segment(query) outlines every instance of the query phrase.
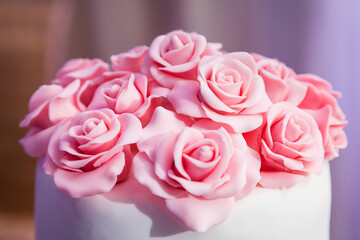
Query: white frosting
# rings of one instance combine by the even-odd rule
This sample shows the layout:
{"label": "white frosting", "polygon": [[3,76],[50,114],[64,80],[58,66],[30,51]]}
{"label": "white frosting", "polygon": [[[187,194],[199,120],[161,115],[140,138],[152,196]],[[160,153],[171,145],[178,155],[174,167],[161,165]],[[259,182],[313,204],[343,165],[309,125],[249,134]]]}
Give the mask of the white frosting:
{"label": "white frosting", "polygon": [[239,239],[254,240],[272,239],[283,240],[329,240],[329,228],[331,197],[330,171],[328,163],[325,164],[322,174],[318,176],[312,175],[288,190],[278,190],[258,188],[241,200],[237,201],[232,215],[228,220],[204,233],[191,232],[182,227],[172,215],[167,210],[163,201],[159,198],[150,194],[147,190],[136,182],[132,176],[125,182],[119,184],[109,193],[86,198],[74,199],[57,189],[51,176],[46,175],[41,168],[42,161],[38,160],[36,174],[35,212],[36,226],[36,240],[62,240],[66,239],[77,240],[100,240],[134,239],[145,240],[149,239],[176,240],[184,239],[191,240]]}

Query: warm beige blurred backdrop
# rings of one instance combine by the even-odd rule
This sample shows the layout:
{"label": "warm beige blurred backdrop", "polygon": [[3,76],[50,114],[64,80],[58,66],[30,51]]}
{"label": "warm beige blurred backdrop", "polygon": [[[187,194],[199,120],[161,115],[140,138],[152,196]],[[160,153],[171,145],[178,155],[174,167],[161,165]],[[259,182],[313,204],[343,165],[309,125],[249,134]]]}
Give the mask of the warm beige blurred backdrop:
{"label": "warm beige blurred backdrop", "polygon": [[0,154],[1,158],[0,177],[0,240],[33,240],[33,192],[34,172],[36,160],[27,156],[17,142],[26,133],[26,129],[17,128],[19,123],[27,113],[27,104],[32,93],[42,84],[49,82],[64,62],[70,58],[81,57],[98,57],[108,62],[110,55],[118,53],[140,44],[149,45],[155,36],[177,29],[188,31],[195,31],[206,36],[209,41],[223,43],[226,51],[252,51],[283,60],[298,73],[312,72],[321,76],[331,82],[335,89],[341,91],[345,97],[339,102],[350,122],[346,130],[349,140],[349,148],[340,152],[340,157],[332,162],[333,200],[331,235],[332,240],[344,239],[349,240],[360,239],[360,230],[358,226],[360,219],[360,191],[358,185],[360,164],[359,160],[360,113],[359,108],[360,96],[357,91],[360,87],[360,0],[295,0],[291,1],[285,0],[185,0],[179,1],[155,0],[0,0],[0,137]]}
{"label": "warm beige blurred backdrop", "polygon": [[17,142],[26,133],[25,129],[19,129],[18,125],[27,110],[27,102],[32,93],[43,81],[45,48],[46,44],[48,11],[50,3],[27,4],[7,1],[1,1],[0,7],[0,92],[1,115],[0,122],[1,135],[0,142],[1,163],[0,174],[0,239],[33,239],[33,231],[32,209],[33,201],[33,184],[35,160],[28,157]]}
{"label": "warm beige blurred backdrop", "polygon": [[68,57],[65,51],[68,47],[71,16],[75,5],[71,2],[55,1],[0,1],[0,104],[1,108],[0,129],[1,134],[0,143],[1,164],[0,173],[0,240],[29,240],[34,238],[33,219],[34,172],[36,160],[27,156],[18,143],[19,139],[26,134],[26,129],[20,129],[18,125],[27,112],[27,104],[32,93],[41,85],[49,81],[48,76],[54,75],[55,69],[61,63],[57,63]]}

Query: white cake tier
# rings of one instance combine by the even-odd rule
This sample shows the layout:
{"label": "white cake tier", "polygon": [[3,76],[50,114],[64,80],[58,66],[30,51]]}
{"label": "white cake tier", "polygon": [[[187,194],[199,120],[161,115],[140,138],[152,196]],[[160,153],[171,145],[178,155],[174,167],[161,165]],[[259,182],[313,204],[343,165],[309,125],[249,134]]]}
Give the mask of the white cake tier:
{"label": "white cake tier", "polygon": [[288,190],[278,190],[257,188],[249,195],[237,202],[234,211],[228,220],[204,233],[191,232],[185,229],[167,210],[162,200],[150,194],[145,188],[141,186],[131,176],[126,182],[119,184],[109,193],[86,198],[74,199],[68,196],[56,188],[52,177],[42,172],[40,159],[36,172],[36,182],[35,205],[36,233],[36,240],[141,240],[154,239],[171,240],[227,240],[231,239],[244,240],[262,240],[266,239],[287,240],[329,240],[329,228],[331,197],[330,170],[327,162],[320,176],[311,176]]}

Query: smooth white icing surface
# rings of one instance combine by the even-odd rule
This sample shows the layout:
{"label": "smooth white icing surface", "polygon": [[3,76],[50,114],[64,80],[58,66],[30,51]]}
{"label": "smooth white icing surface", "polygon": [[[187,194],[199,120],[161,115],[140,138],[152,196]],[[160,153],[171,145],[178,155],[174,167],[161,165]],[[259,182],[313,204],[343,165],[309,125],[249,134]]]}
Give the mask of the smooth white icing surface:
{"label": "smooth white icing surface", "polygon": [[331,200],[330,168],[327,162],[320,176],[311,176],[288,190],[279,190],[257,188],[246,197],[236,202],[235,208],[231,216],[228,220],[204,233],[199,233],[188,231],[178,223],[174,216],[169,213],[161,199],[152,195],[143,187],[136,182],[132,176],[125,182],[119,184],[109,193],[78,199],[74,199],[57,189],[51,176],[46,175],[41,168],[42,161],[39,159],[36,174],[35,215],[37,240],[99,240],[137,239],[142,240],[150,239],[177,240],[183,239],[192,240],[238,239],[249,240],[271,239],[284,240],[329,240],[329,227]]}

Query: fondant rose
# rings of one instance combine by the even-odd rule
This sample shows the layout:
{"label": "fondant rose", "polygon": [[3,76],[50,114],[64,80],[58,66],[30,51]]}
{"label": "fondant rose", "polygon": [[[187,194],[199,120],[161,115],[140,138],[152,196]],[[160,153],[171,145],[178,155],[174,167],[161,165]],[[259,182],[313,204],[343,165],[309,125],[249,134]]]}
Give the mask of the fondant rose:
{"label": "fondant rose", "polygon": [[250,131],[260,126],[263,120],[262,113],[267,111],[271,103],[266,94],[262,78],[258,74],[258,70],[255,62],[250,54],[243,52],[236,52],[219,56],[206,56],[201,59],[198,68],[198,81],[179,81],[170,92],[168,96],[169,100],[177,112],[197,118],[208,118],[216,122],[227,124],[236,132],[245,132]]}
{"label": "fondant rose", "polygon": [[[137,180],[142,184],[149,188],[152,193],[165,199],[168,209],[187,227],[195,231],[205,231],[210,227],[226,220],[230,214],[236,196],[244,196],[255,186],[259,178],[260,159],[251,154],[241,134],[230,135],[224,128],[216,129],[206,129],[207,125],[200,122],[191,127],[192,121],[163,108],[157,108],[151,121],[143,130],[143,134],[138,144],[139,152],[134,159],[134,173]],[[253,177],[247,176],[250,171]],[[212,207],[217,204],[217,208]]]}
{"label": "fondant rose", "polygon": [[269,59],[271,58],[255,53],[251,53],[251,55],[254,59],[256,63],[260,61],[260,60],[264,60]]}
{"label": "fondant rose", "polygon": [[161,96],[155,89],[157,84],[148,80],[147,76],[139,73],[134,73],[115,72],[106,74],[106,82],[99,86],[95,93],[92,101],[89,105],[88,109],[94,109],[109,108],[118,114],[123,113],[132,113],[136,116],[142,119],[145,118],[150,120],[151,116],[153,109],[152,109],[157,103],[153,102],[157,99],[159,101],[161,100]]}
{"label": "fondant rose", "polygon": [[163,86],[170,88],[172,88],[177,81],[185,79],[196,79],[196,67],[201,57],[205,54],[221,54],[217,49],[217,45],[207,43],[205,37],[196,33],[187,33],[180,30],[176,30],[165,35],[161,35],[154,39],[149,48],[148,55],[143,66],[142,71],[148,75],[151,76]]}
{"label": "fondant rose", "polygon": [[80,80],[75,80],[64,88],[62,86],[54,84],[46,85],[42,85],[32,96],[29,103],[29,112],[25,118],[20,122],[20,127],[26,127],[30,129],[26,136],[19,141],[27,154],[33,157],[39,157],[45,154],[49,140],[53,132],[56,125],[64,119],[68,117],[73,116],[79,112],[80,110],[75,94],[80,90]]}
{"label": "fondant rose", "polygon": [[111,61],[112,65],[111,66],[113,71],[123,71],[136,72],[140,72],[146,54],[148,50],[148,46],[138,46],[131,49],[127,52],[114,55],[111,56]]}
{"label": "fondant rose", "polygon": [[332,90],[331,86],[328,82],[313,74],[302,74],[295,77],[298,81],[307,86],[307,92],[302,102],[300,103],[299,108],[303,109],[311,114],[317,122],[323,137],[323,141],[325,149],[325,158],[327,161],[339,156],[339,149],[344,149],[347,145],[347,139],[343,129],[347,123],[345,117],[338,104],[337,99],[341,97],[341,94]]}
{"label": "fondant rose", "polygon": [[324,160],[324,148],[322,142],[322,136],[315,120],[310,114],[286,102],[282,102],[273,105],[267,113],[266,123],[262,131],[260,142],[260,151],[262,159],[260,186],[272,188],[283,187],[287,188],[291,187],[310,173],[318,174],[321,172]]}
{"label": "fondant rose", "polygon": [[80,88],[75,94],[78,104],[81,110],[84,111],[92,99],[94,93],[96,89],[103,80],[102,76],[104,72],[109,70],[108,64],[99,59],[73,59],[65,63],[63,67],[58,71],[56,75],[56,79],[51,82],[54,84],[58,84],[65,87],[75,80],[80,80]]}
{"label": "fondant rose", "polygon": [[66,62],[62,68],[58,70],[55,81],[53,79],[53,83],[61,85],[66,86],[76,79],[78,79],[82,82],[89,80],[96,82],[98,82],[101,77],[103,73],[109,70],[108,64],[99,59],[72,59]]}
{"label": "fondant rose", "polygon": [[141,123],[133,114],[126,114],[116,115],[112,110],[106,109],[87,111],[78,114],[72,119],[67,119],[60,123],[50,140],[47,153],[43,167],[46,173],[54,176],[54,181],[57,187],[71,196],[76,198],[88,196],[110,191],[116,183],[125,179],[131,168],[132,156],[129,144],[135,143],[140,136],[141,130]]}
{"label": "fondant rose", "polygon": [[257,55],[258,60],[257,63],[259,74],[264,80],[265,88],[267,94],[272,102],[275,103],[283,101],[290,102],[297,106],[303,99],[306,93],[306,86],[300,83],[294,79],[296,75],[292,69],[287,67],[285,64],[275,59],[262,58]]}

